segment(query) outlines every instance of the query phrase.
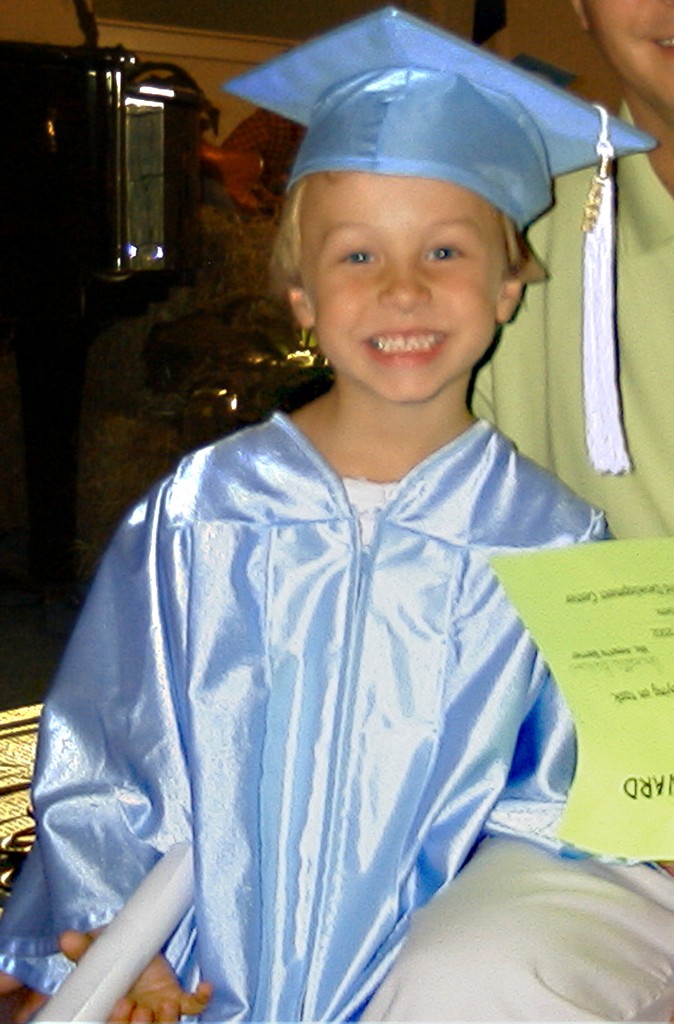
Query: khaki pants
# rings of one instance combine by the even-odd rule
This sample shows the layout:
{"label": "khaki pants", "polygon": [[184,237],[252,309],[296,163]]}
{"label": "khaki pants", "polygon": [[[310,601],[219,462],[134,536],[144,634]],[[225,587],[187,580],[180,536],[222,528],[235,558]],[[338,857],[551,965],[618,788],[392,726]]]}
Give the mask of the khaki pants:
{"label": "khaki pants", "polygon": [[668,1021],[674,1014],[674,877],[644,865],[628,866],[607,865],[592,860],[565,860],[525,842],[499,838],[485,841],[459,877],[415,915],[408,938],[395,964],[361,1019],[373,1021],[536,1021],[623,1020]]}

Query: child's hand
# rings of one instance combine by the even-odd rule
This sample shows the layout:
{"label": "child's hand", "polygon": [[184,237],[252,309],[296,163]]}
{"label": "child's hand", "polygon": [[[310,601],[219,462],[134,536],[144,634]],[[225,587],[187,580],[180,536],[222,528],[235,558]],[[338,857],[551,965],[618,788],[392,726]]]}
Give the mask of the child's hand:
{"label": "child's hand", "polygon": [[33,1015],[47,1000],[47,996],[32,990],[23,985],[21,981],[10,975],[0,972],[0,1021],[12,1021],[16,1024],[25,1024]]}
{"label": "child's hand", "polygon": [[[163,956],[159,955],[153,959],[136,981],[129,992],[114,1005],[109,1021],[125,1024],[148,1024],[152,1022],[165,1022],[169,1024],[179,1021],[181,1015],[197,1015],[203,1011],[211,998],[212,986],[205,982],[201,982],[194,993],[187,992],[181,988],[169,963]],[[71,960],[78,961],[99,932],[86,933],[67,931],[60,936],[60,949]]]}

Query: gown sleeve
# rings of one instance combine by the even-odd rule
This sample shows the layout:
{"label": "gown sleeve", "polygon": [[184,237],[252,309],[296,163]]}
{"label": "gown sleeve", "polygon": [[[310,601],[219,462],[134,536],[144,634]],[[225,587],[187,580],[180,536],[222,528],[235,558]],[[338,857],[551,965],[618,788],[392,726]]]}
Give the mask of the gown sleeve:
{"label": "gown sleeve", "polygon": [[484,825],[483,835],[505,835],[527,839],[552,849],[563,850],[563,844],[555,836],[575,770],[576,756],[575,731],[569,710],[554,680],[541,657],[537,654],[535,674],[540,680],[535,702],[522,724],[518,736],[505,787]]}
{"label": "gown sleeve", "polygon": [[[566,854],[582,856],[582,851],[573,849],[558,838],[556,833],[575,771],[577,752],[575,727],[567,704],[540,651],[534,647],[525,628],[524,633],[534,652],[531,673],[531,706],[523,716],[505,787],[484,825],[484,835],[503,835],[528,839],[536,843]],[[575,538],[575,544],[611,540],[611,535],[603,515],[592,513],[586,530]]]}
{"label": "gown sleeve", "polygon": [[[105,555],[45,703],[40,728],[32,797],[38,823],[38,837],[16,883],[0,924],[0,969],[19,977],[28,986],[51,994],[70,968],[67,960],[58,952],[58,936],[66,927],[87,931],[108,923],[162,853],[175,843],[190,838],[190,797],[184,739],[187,722],[180,689],[184,654],[186,585],[189,556],[189,532],[165,526],[164,484],[128,515]],[[181,924],[166,950],[179,973],[187,970],[194,935],[190,919]]]}

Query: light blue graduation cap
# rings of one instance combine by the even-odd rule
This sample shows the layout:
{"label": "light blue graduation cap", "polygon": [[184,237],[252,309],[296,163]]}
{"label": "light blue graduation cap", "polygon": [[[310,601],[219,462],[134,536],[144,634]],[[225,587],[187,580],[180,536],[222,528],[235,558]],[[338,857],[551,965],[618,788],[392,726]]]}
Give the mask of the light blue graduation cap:
{"label": "light blue graduation cap", "polygon": [[510,217],[519,229],[525,228],[552,204],[552,178],[570,171],[599,163],[601,168],[589,198],[591,216],[586,234],[584,273],[584,372],[587,446],[592,464],[600,472],[622,473],[631,467],[622,428],[614,331],[612,180],[607,170],[612,157],[651,149],[656,140],[540,77],[439,28],[387,6],[299,46],[224,84],[225,90],[308,127],[290,174],[289,185],[312,173],[324,171],[356,171],[447,180],[475,192]]}
{"label": "light blue graduation cap", "polygon": [[[552,204],[551,178],[568,171],[595,163],[600,119],[595,108],[549,82],[443,30],[392,7],[386,7],[305,43],[224,84],[226,90],[308,127],[291,173],[290,184],[311,172],[346,170],[437,178],[468,187],[508,215],[522,229]],[[609,129],[617,155],[652,148],[652,138],[613,117]]]}

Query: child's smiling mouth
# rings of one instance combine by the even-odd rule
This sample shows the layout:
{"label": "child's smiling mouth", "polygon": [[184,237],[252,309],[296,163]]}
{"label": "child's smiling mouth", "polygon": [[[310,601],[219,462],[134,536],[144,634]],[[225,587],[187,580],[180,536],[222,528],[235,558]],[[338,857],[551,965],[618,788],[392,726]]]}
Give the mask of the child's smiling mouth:
{"label": "child's smiling mouth", "polygon": [[386,354],[397,354],[411,352],[424,352],[429,351],[439,345],[444,339],[444,334],[439,332],[407,332],[403,333],[381,334],[372,336],[369,340],[369,344],[373,346],[378,352]]}

